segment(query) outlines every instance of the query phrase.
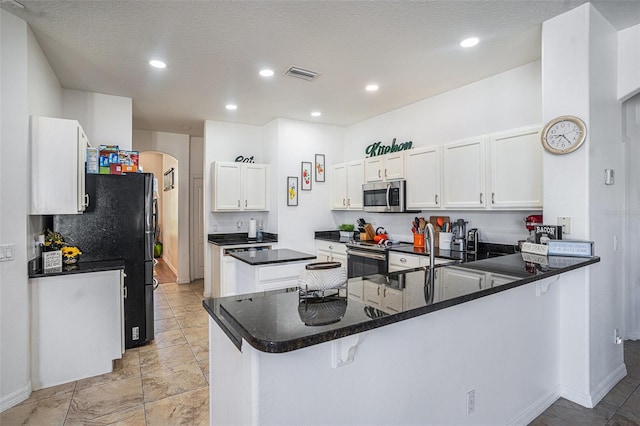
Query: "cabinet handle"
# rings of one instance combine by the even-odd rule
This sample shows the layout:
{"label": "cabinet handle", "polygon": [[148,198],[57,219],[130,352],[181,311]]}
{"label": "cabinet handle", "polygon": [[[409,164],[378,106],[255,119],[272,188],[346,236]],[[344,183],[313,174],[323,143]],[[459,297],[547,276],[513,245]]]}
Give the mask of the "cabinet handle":
{"label": "cabinet handle", "polygon": [[479,289],[482,289],[482,284],[483,278],[479,278]]}
{"label": "cabinet handle", "polygon": [[347,207],[351,206],[350,205],[350,198],[347,198]]}
{"label": "cabinet handle", "polygon": [[385,178],[388,176],[388,171],[385,167],[385,174],[384,172]]}
{"label": "cabinet handle", "polygon": [[480,193],[480,204],[483,204],[483,193]]}
{"label": "cabinet handle", "polygon": [[342,202],[343,206],[347,207],[346,206],[346,200],[347,199],[343,198],[343,204]]}
{"label": "cabinet handle", "polygon": [[383,292],[383,297],[386,297],[386,286]]}
{"label": "cabinet handle", "polygon": [[377,289],[377,294],[379,297],[380,293],[380,286],[378,286]]}
{"label": "cabinet handle", "polygon": [[380,179],[381,175],[381,172],[379,168],[378,172],[378,176]]}
{"label": "cabinet handle", "polygon": [[123,291],[123,295],[126,300],[128,292],[127,289],[127,288],[128,287],[124,286]]}
{"label": "cabinet handle", "polygon": [[439,195],[435,194],[435,203],[437,206],[438,202],[438,196]]}
{"label": "cabinet handle", "polygon": [[246,199],[245,202],[245,208],[249,205],[247,204],[248,202]]}
{"label": "cabinet handle", "polygon": [[237,207],[240,208],[240,200],[238,200],[237,203]]}
{"label": "cabinet handle", "polygon": [[405,263],[406,263],[407,259],[405,258],[400,258],[400,262]]}
{"label": "cabinet handle", "polygon": [[89,195],[90,194],[84,194],[84,205],[85,207],[89,207],[90,200]]}
{"label": "cabinet handle", "polygon": [[492,192],[491,199],[491,203],[494,204],[495,204],[495,194],[496,193]]}

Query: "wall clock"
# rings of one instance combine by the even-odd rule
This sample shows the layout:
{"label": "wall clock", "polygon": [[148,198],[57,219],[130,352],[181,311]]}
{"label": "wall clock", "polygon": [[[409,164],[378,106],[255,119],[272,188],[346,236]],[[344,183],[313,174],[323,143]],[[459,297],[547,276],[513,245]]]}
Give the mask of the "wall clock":
{"label": "wall clock", "polygon": [[543,129],[541,135],[541,142],[545,150],[554,154],[566,154],[574,151],[582,145],[586,138],[586,126],[584,122],[578,118],[573,116],[560,116],[550,121]]}

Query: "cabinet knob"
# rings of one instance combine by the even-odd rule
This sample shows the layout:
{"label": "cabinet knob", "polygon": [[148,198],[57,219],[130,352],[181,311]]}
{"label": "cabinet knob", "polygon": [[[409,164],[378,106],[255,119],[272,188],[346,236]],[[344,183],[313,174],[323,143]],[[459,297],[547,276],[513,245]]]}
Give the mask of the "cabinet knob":
{"label": "cabinet knob", "polygon": [[405,263],[406,263],[407,259],[405,258],[400,258],[400,262]]}
{"label": "cabinet knob", "polygon": [[480,193],[480,204],[483,204],[483,193]]}
{"label": "cabinet knob", "polygon": [[496,193],[492,192],[491,199],[491,203],[494,204],[495,204],[495,194]]}

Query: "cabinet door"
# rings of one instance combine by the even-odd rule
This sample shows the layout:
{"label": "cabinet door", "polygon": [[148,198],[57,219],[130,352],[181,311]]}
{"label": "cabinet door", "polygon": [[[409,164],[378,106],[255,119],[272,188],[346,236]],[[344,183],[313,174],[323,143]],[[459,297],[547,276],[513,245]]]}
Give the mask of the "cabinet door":
{"label": "cabinet door", "polygon": [[220,297],[223,297],[236,294],[236,261],[233,257],[229,256],[223,256],[221,263],[220,279],[221,289],[221,293]]}
{"label": "cabinet door", "polygon": [[384,160],[383,156],[376,156],[364,159],[364,164],[365,182],[380,182],[384,180]]}
{"label": "cabinet door", "polygon": [[[85,176],[86,146],[88,142],[78,122],[73,120],[33,116],[31,120],[31,199],[30,214],[37,215],[68,214],[75,214],[82,213],[85,208]],[[81,135],[83,140],[78,140]]]}
{"label": "cabinet door", "polygon": [[363,295],[364,303],[377,308],[381,307],[381,286],[377,284],[370,281],[363,281]]}
{"label": "cabinet door", "polygon": [[435,146],[406,151],[406,165],[405,163],[406,175],[407,207],[410,209],[440,208],[441,180],[441,150],[439,146]]}
{"label": "cabinet door", "polygon": [[332,197],[331,208],[335,210],[347,210],[347,163],[332,165],[331,181],[332,187]]}
{"label": "cabinet door", "polygon": [[485,137],[478,137],[443,145],[444,204],[444,208],[482,208],[486,206],[485,193]]}
{"label": "cabinet door", "polygon": [[439,277],[443,299],[448,299],[476,292],[486,287],[486,278],[485,273],[472,271],[463,269],[458,269],[454,267],[448,267],[442,269]]}
{"label": "cabinet door", "polygon": [[364,182],[364,161],[361,160],[348,163],[347,166],[347,207],[351,210],[362,210],[363,206],[363,195],[362,186]]}
{"label": "cabinet door", "polygon": [[331,261],[336,262],[340,262],[342,267],[346,269],[347,267],[347,256],[344,254],[333,253],[331,256]]}
{"label": "cabinet door", "polygon": [[323,250],[317,250],[316,253],[317,261],[320,262],[330,262],[331,260],[331,253]]}
{"label": "cabinet door", "polygon": [[397,153],[388,154],[384,156],[384,170],[383,175],[385,180],[395,180],[404,179],[405,175],[405,159],[404,152],[395,152]]}
{"label": "cabinet door", "polygon": [[241,209],[241,164],[230,162],[215,162],[213,169],[213,183],[212,188],[213,192],[212,197],[214,201],[213,211],[236,211]]}
{"label": "cabinet door", "polygon": [[540,127],[533,127],[492,135],[490,139],[491,167],[491,197],[490,204],[492,208],[542,208],[542,147],[540,143]]}
{"label": "cabinet door", "polygon": [[249,164],[242,164],[243,174],[243,196],[244,200],[241,208],[245,210],[267,210],[268,190],[268,167],[264,164]]}
{"label": "cabinet door", "polygon": [[390,288],[385,286],[383,290],[382,305],[382,309],[387,312],[392,313],[397,313],[402,312],[403,308],[403,291],[396,289]]}
{"label": "cabinet door", "polygon": [[388,265],[389,272],[399,271],[419,267],[420,265],[420,260],[419,256],[409,255],[402,253],[391,252],[389,255],[389,267]]}

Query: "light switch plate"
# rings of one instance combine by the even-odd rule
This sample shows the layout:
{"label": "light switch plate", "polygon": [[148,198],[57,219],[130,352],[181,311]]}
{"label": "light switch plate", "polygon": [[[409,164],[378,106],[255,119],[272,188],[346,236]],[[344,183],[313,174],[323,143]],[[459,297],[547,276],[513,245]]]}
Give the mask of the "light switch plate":
{"label": "light switch plate", "polygon": [[569,235],[571,232],[571,217],[558,217],[557,220],[557,225],[563,227],[562,229],[563,231],[563,235]]}

